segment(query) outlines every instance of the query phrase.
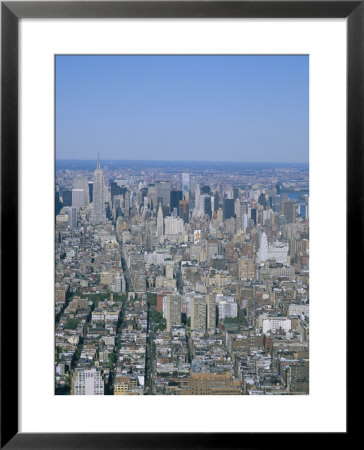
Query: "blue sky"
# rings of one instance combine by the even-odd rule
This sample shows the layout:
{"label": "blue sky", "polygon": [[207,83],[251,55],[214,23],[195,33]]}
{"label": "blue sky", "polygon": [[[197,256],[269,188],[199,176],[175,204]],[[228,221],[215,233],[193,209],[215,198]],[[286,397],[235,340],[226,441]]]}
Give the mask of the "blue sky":
{"label": "blue sky", "polygon": [[280,162],[308,162],[309,56],[247,56],[243,55],[205,56],[77,56],[60,55],[56,57],[56,159],[95,159],[99,151],[101,159],[162,160]]}

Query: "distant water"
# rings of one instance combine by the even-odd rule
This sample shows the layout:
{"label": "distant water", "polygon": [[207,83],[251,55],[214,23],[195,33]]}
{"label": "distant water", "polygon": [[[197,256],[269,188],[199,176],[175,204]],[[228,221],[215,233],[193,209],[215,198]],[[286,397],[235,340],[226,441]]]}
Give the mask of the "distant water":
{"label": "distant water", "polygon": [[[309,163],[272,163],[266,162],[262,163],[258,162],[225,162],[203,161],[162,161],[118,160],[101,160],[101,166],[111,169],[127,168],[134,169],[144,169],[171,168],[177,170],[192,170],[190,171],[207,170],[242,171],[246,170],[251,171],[259,170],[289,169],[295,168],[301,170],[309,170]],[[96,160],[70,160],[56,159],[56,170],[94,170],[96,167]]]}

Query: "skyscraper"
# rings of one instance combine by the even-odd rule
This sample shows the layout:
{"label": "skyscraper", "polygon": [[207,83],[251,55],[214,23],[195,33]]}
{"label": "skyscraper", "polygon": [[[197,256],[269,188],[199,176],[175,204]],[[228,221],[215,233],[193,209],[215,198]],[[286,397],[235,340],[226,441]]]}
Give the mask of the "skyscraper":
{"label": "skyscraper", "polygon": [[189,174],[187,173],[182,173],[182,184],[183,200],[188,201],[189,201],[189,193],[190,185]]}
{"label": "skyscraper", "polygon": [[83,189],[84,191],[84,205],[88,205],[89,201],[89,192],[88,181],[87,177],[82,176],[78,176],[73,179],[73,189]]}
{"label": "skyscraper", "polygon": [[157,219],[157,236],[162,237],[164,233],[163,232],[163,216],[162,207],[160,203],[159,205]]}
{"label": "skyscraper", "polygon": [[62,194],[63,205],[64,207],[68,206],[72,206],[72,191],[70,190],[64,190]]}
{"label": "skyscraper", "polygon": [[171,183],[168,181],[157,181],[155,185],[156,189],[156,196],[158,204],[161,203],[163,207],[170,207],[171,191]]}
{"label": "skyscraper", "polygon": [[174,190],[172,190],[171,192],[170,209],[171,213],[175,207],[177,210],[177,215],[179,212],[179,201],[182,200],[182,191]]}
{"label": "skyscraper", "polygon": [[98,155],[97,167],[94,172],[93,191],[93,212],[92,221],[94,225],[101,224],[106,224],[105,201],[105,187],[104,180],[103,171],[100,166],[100,160]]}
{"label": "skyscraper", "polygon": [[72,207],[67,207],[68,221],[69,228],[72,230],[77,230],[77,210],[76,208],[71,206]]}
{"label": "skyscraper", "polygon": [[234,209],[235,203],[234,199],[223,198],[223,219],[226,220],[230,218],[234,217]]}
{"label": "skyscraper", "polygon": [[77,210],[78,211],[84,207],[85,205],[85,193],[84,189],[81,189],[75,188],[73,189],[72,190],[72,207],[75,207]]}
{"label": "skyscraper", "polygon": [[179,203],[179,217],[183,219],[184,221],[184,223],[189,223],[189,202],[185,200],[180,200]]}
{"label": "skyscraper", "polygon": [[296,215],[296,205],[293,201],[289,200],[286,200],[282,201],[282,206],[281,208],[282,214],[286,216],[287,223],[295,223]]}
{"label": "skyscraper", "polygon": [[166,329],[169,333],[171,330],[172,326],[179,325],[181,325],[181,296],[177,294],[170,294],[166,296],[167,305],[166,303],[167,309],[167,324]]}
{"label": "skyscraper", "polygon": [[206,327],[206,308],[207,306],[205,297],[201,295],[197,295],[191,298],[191,330],[204,330]]}
{"label": "skyscraper", "polygon": [[260,245],[259,249],[257,253],[257,262],[259,263],[268,259],[268,245],[267,236],[265,232],[263,232],[260,241]]}
{"label": "skyscraper", "polygon": [[212,329],[216,328],[216,303],[214,294],[210,294],[206,296],[207,312],[207,327],[208,329]]}

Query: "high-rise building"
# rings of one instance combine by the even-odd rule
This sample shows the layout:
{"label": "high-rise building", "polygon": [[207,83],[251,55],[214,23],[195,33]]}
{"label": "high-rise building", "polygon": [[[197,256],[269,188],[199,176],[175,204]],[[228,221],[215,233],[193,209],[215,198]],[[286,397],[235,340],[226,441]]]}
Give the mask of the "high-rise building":
{"label": "high-rise building", "polygon": [[258,202],[259,204],[265,207],[267,204],[266,197],[264,193],[261,193],[259,197]]}
{"label": "high-rise building", "polygon": [[287,223],[295,223],[296,215],[296,203],[290,200],[285,200],[283,201],[282,202],[282,215],[286,215]]}
{"label": "high-rise building", "polygon": [[198,213],[200,210],[200,188],[198,184],[196,187],[195,193],[195,197],[194,208],[193,214],[198,214]]}
{"label": "high-rise building", "polygon": [[106,224],[105,199],[105,187],[104,180],[103,171],[100,166],[100,160],[98,156],[96,171],[94,171],[93,192],[93,212],[92,221],[94,225],[102,224]]}
{"label": "high-rise building", "polygon": [[68,206],[72,206],[72,191],[70,190],[64,190],[62,194],[63,204],[64,207]]}
{"label": "high-rise building", "polygon": [[71,206],[69,207],[67,207],[68,221],[68,225],[71,230],[76,230],[77,228],[77,209]]}
{"label": "high-rise building", "polygon": [[85,205],[85,193],[84,189],[79,189],[75,188],[73,189],[72,190],[72,207],[75,207],[77,210],[78,211],[84,207]]}
{"label": "high-rise building", "polygon": [[280,214],[281,212],[281,196],[279,195],[275,195],[273,196],[272,197],[272,208],[274,213],[276,214]]}
{"label": "high-rise building", "polygon": [[223,220],[226,220],[230,218],[234,217],[234,209],[235,203],[234,199],[223,198]]}
{"label": "high-rise building", "polygon": [[88,181],[87,177],[82,176],[78,176],[73,179],[73,189],[80,189],[84,190],[84,204],[85,206],[88,205],[89,201],[89,190]]}
{"label": "high-rise building", "polygon": [[90,203],[94,202],[93,201],[93,182],[90,181],[88,184],[89,198]]}
{"label": "high-rise building", "polygon": [[214,207],[213,211],[216,212],[218,211],[220,199],[220,195],[219,192],[216,191],[214,195]]}
{"label": "high-rise building", "polygon": [[121,187],[114,181],[110,181],[110,188],[111,200],[113,203],[114,196],[120,195],[121,193]]}
{"label": "high-rise building", "polygon": [[201,192],[201,193],[205,194],[209,194],[211,193],[211,189],[210,186],[205,186],[207,185],[203,186],[202,186],[200,190]]}
{"label": "high-rise building", "polygon": [[60,195],[59,191],[56,191],[55,196],[55,214],[57,215],[59,214],[62,207],[63,206],[61,201],[60,200]]}
{"label": "high-rise building", "polygon": [[257,221],[257,209],[255,208],[251,208],[250,210],[251,218],[254,222],[254,225],[256,225]]}
{"label": "high-rise building", "polygon": [[130,206],[131,201],[130,198],[130,193],[129,191],[125,191],[124,196],[124,215],[128,217],[130,213],[130,209],[131,205]]}
{"label": "high-rise building", "polygon": [[188,173],[182,173],[182,184],[183,200],[188,202],[189,200],[190,181]]}
{"label": "high-rise building", "polygon": [[268,244],[267,237],[265,232],[263,232],[260,241],[260,246],[256,257],[256,261],[258,264],[263,262],[269,259],[273,260],[273,259],[277,262],[281,264],[287,264],[288,260],[288,256],[289,248],[288,244],[283,243],[277,241],[271,244]]}
{"label": "high-rise building", "polygon": [[212,329],[216,328],[216,307],[215,296],[211,294],[207,295],[206,294],[207,314],[207,327],[208,329]]}
{"label": "high-rise building", "polygon": [[189,223],[189,201],[181,200],[179,202],[179,215],[184,221],[184,223]]}
{"label": "high-rise building", "polygon": [[171,183],[168,181],[157,181],[155,185],[156,191],[156,195],[158,204],[161,203],[163,207],[170,207],[171,189]]}
{"label": "high-rise building", "polygon": [[172,212],[174,209],[175,207],[177,210],[177,214],[179,214],[179,201],[182,200],[182,191],[174,190],[171,191],[170,206],[170,211]]}
{"label": "high-rise building", "polygon": [[166,331],[170,332],[172,327],[176,325],[181,325],[181,296],[177,294],[168,294],[166,297],[166,310],[167,322]]}
{"label": "high-rise building", "polygon": [[157,219],[157,236],[161,237],[162,235],[163,237],[164,231],[163,216],[162,207],[160,203],[159,205]]}
{"label": "high-rise building", "polygon": [[263,232],[260,240],[260,244],[259,249],[257,253],[257,262],[260,263],[266,261],[268,258],[268,243],[267,236],[265,232]]}
{"label": "high-rise building", "polygon": [[[165,235],[168,236],[173,235],[177,235],[184,232],[184,223],[183,219],[176,217],[168,216],[164,219],[165,229]],[[158,215],[159,217],[159,212]]]}
{"label": "high-rise building", "polygon": [[206,310],[207,306],[205,297],[201,295],[196,295],[191,298],[191,330],[204,330],[206,327]]}
{"label": "high-rise building", "polygon": [[212,217],[212,213],[211,196],[209,195],[205,195],[204,202],[204,210],[205,214],[211,217]]}

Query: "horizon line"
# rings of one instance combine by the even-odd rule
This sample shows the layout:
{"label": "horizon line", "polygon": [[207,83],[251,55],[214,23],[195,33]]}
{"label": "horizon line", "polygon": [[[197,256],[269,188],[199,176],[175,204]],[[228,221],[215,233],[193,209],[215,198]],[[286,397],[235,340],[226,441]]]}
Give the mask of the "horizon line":
{"label": "horizon line", "polygon": [[[220,163],[224,162],[229,163],[255,163],[262,164],[260,163],[268,164],[266,163],[277,164],[309,164],[309,161],[249,161],[224,160],[176,160],[158,159],[152,160],[154,159],[126,159],[104,158],[100,158],[100,161],[120,161],[151,162],[193,162],[206,163],[213,162]],[[97,161],[97,159],[67,158],[56,158],[56,161]]]}

